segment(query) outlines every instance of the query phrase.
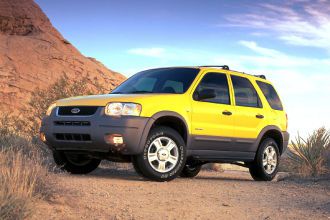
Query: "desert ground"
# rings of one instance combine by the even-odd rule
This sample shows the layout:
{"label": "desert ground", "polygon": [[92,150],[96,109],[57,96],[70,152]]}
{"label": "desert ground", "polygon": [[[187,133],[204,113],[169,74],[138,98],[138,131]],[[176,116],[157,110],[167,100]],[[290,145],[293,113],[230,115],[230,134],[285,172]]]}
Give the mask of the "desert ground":
{"label": "desert ground", "polygon": [[329,179],[314,181],[300,181],[280,178],[271,182],[254,182],[246,170],[218,172],[203,170],[196,178],[190,179],[178,178],[170,182],[159,183],[146,180],[136,174],[129,166],[122,168],[101,167],[90,174],[81,176],[65,174],[59,174],[61,191],[58,195],[48,201],[36,204],[37,213],[32,219],[330,219],[330,183]]}

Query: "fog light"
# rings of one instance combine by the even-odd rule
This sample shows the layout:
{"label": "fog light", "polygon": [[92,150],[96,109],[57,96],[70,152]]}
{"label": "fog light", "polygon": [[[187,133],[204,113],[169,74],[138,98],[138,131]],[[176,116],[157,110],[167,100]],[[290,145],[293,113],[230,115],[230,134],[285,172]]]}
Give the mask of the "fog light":
{"label": "fog light", "polygon": [[106,134],[104,138],[106,143],[108,144],[115,145],[115,146],[124,144],[123,138],[122,135],[118,134]]}
{"label": "fog light", "polygon": [[44,133],[42,132],[40,132],[40,140],[44,142],[46,142],[46,138]]}
{"label": "fog light", "polygon": [[118,136],[117,137],[113,137],[113,140],[114,144],[123,144],[123,137],[119,136],[121,137]]}

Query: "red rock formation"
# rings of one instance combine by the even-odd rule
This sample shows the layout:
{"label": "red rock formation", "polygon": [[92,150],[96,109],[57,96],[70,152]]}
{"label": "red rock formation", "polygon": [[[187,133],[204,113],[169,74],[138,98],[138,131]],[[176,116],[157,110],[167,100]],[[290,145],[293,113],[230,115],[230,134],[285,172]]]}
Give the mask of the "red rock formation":
{"label": "red rock formation", "polygon": [[91,82],[95,80],[105,87],[111,89],[124,80],[124,76],[108,69],[95,59],[84,56],[61,35],[52,25],[47,17],[33,0],[0,0],[0,110],[17,108],[27,103],[30,97],[31,91],[37,87],[41,88],[45,88],[65,73],[71,80],[86,76]]}

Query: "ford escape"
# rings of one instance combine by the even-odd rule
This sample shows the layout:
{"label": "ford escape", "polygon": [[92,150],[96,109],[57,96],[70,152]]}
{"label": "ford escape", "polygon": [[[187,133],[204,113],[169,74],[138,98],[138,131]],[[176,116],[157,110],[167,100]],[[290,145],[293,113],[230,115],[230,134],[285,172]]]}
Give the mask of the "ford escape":
{"label": "ford escape", "polygon": [[278,94],[271,83],[262,75],[256,76],[230,70],[228,66],[202,66],[198,67],[176,67],[152,69],[140,72],[132,76],[120,85],[109,94],[76,97],[59,100],[50,106],[42,122],[40,133],[41,139],[50,147],[53,152],[55,162],[63,169],[74,174],[84,174],[95,170],[103,159],[119,162],[131,162],[138,173],[147,178],[158,181],[169,181],[178,176],[185,177],[193,177],[198,174],[203,164],[214,162],[235,164],[248,167],[254,180],[269,181],[273,179],[277,172],[281,156],[286,149],[289,137],[287,130],[287,117]]}

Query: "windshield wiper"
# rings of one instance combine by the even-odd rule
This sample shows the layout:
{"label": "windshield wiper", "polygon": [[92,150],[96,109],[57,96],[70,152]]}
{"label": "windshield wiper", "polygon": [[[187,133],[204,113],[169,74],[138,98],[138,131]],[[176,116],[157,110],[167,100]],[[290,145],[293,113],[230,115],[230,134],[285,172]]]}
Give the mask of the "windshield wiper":
{"label": "windshield wiper", "polygon": [[142,91],[133,91],[125,93],[121,92],[112,92],[109,94],[131,94],[146,93],[154,93],[150,91],[146,91],[140,90]]}
{"label": "windshield wiper", "polygon": [[142,91],[133,91],[129,93],[134,93],[132,94],[136,93],[134,94],[139,93],[154,93],[150,91],[146,91],[140,90]]}

